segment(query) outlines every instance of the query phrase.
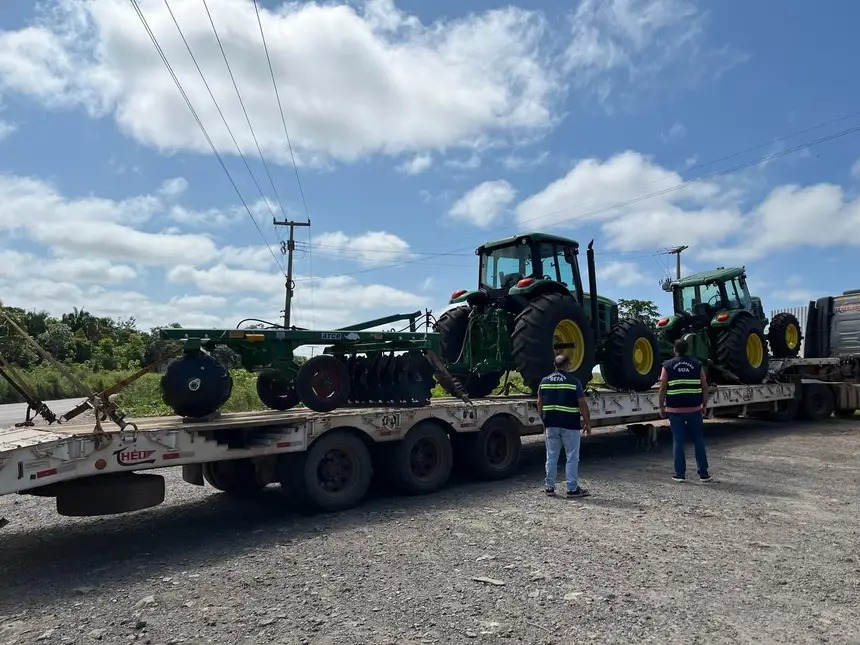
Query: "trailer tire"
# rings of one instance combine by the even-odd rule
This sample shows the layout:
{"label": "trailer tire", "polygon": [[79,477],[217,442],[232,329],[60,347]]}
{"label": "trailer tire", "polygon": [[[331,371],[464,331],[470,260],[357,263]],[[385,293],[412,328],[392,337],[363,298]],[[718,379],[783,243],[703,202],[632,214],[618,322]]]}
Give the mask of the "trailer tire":
{"label": "trailer tire", "polygon": [[317,412],[329,412],[345,404],[348,400],[350,392],[350,375],[345,363],[334,356],[321,354],[311,358],[302,365],[297,376],[296,385],[296,390],[301,401],[310,409]]}
{"label": "trailer tire", "polygon": [[520,434],[515,422],[500,416],[495,416],[486,421],[479,432],[457,436],[458,457],[458,470],[478,479],[487,481],[503,479],[511,476],[516,472],[519,462],[522,442]]}
{"label": "trailer tire", "polygon": [[253,495],[265,488],[266,483],[260,482],[255,464],[250,459],[237,459],[202,463],[202,473],[205,481],[214,488],[228,494],[243,497]]}
{"label": "trailer tire", "polygon": [[835,406],[835,398],[832,390],[829,386],[822,384],[808,384],[803,386],[800,410],[800,417],[809,421],[818,421],[829,417],[833,414]]}
{"label": "trailer tire", "polygon": [[794,398],[782,400],[776,402],[777,409],[773,410],[767,411],[764,416],[767,420],[785,423],[795,420],[798,416],[800,408],[800,402]]}
{"label": "trailer tire", "polygon": [[400,491],[413,495],[427,494],[440,489],[448,482],[453,466],[453,449],[447,432],[439,425],[430,421],[424,421],[418,423],[409,430],[403,439],[390,446],[391,450],[385,462],[385,478]]}
{"label": "trailer tire", "polygon": [[163,476],[149,473],[133,473],[131,472],[92,476],[64,483],[58,491],[56,505],[58,514],[65,516],[81,517],[111,515],[135,511],[153,507],[163,502],[165,498],[165,482]]}
{"label": "trailer tire", "polygon": [[330,431],[312,443],[306,453],[290,453],[280,456],[278,464],[278,477],[283,495],[297,507],[307,510],[314,509],[326,512],[335,512],[356,506],[365,497],[371,482],[373,469],[370,452],[362,440],[350,432]]}

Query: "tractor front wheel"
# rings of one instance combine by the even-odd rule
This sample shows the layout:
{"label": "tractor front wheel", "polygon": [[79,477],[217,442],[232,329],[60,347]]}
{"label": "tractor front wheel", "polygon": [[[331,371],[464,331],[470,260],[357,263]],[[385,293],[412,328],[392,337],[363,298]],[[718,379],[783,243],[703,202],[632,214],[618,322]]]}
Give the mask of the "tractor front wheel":
{"label": "tractor front wheel", "polygon": [[720,331],[717,336],[717,361],[719,365],[739,378],[742,383],[749,384],[756,384],[762,382],[768,371],[768,359],[767,342],[764,336],[761,322],[749,316],[740,316],[735,319],[729,328]]}
{"label": "tractor front wheel", "polygon": [[659,348],[656,336],[642,320],[632,318],[619,321],[609,332],[603,347],[600,369],[605,382],[609,385],[619,389],[625,389],[637,391],[645,391],[651,388],[659,378],[661,367]]}
{"label": "tractor front wheel", "polygon": [[583,309],[572,296],[558,293],[548,293],[535,297],[517,317],[512,338],[514,363],[526,386],[536,393],[542,378],[554,371],[554,359],[557,354],[565,354],[570,361],[569,371],[585,385],[591,380],[596,352],[592,329]]}
{"label": "tractor front wheel", "polygon": [[767,338],[774,358],[792,358],[797,357],[800,351],[800,343],[803,337],[800,330],[800,324],[796,316],[787,312],[782,312],[776,314],[770,322]]}

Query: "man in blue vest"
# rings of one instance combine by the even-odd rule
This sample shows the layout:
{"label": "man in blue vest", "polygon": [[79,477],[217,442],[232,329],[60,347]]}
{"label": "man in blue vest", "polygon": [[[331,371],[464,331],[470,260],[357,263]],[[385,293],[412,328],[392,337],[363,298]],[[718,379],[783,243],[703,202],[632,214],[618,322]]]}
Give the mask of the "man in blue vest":
{"label": "man in blue vest", "polygon": [[659,405],[661,417],[668,417],[673,438],[674,468],[673,481],[686,482],[686,459],[684,441],[689,436],[693,441],[698,474],[702,482],[710,482],[712,479],[708,471],[708,464],[703,435],[703,409],[708,399],[708,385],[706,376],[701,362],[694,357],[688,355],[689,347],[687,341],[679,339],[674,342],[675,356],[663,364],[659,392]]}
{"label": "man in blue vest", "polygon": [[541,380],[538,393],[537,406],[545,428],[546,458],[546,469],[545,492],[547,496],[555,496],[556,477],[561,446],[565,447],[566,459],[567,498],[585,497],[589,495],[588,490],[580,487],[578,483],[579,454],[581,425],[585,435],[590,434],[590,415],[583,387],[580,381],[567,371],[570,365],[569,360],[565,355],[558,355],[555,359],[555,371]]}

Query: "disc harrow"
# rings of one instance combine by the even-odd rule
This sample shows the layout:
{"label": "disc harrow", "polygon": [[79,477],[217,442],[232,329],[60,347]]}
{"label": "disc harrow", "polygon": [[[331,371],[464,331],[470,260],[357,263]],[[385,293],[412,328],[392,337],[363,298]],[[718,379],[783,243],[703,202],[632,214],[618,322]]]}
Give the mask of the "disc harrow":
{"label": "disc harrow", "polygon": [[[169,364],[161,380],[162,399],[177,415],[196,418],[208,417],[224,405],[231,395],[233,382],[229,370],[211,354],[217,346],[228,346],[239,355],[243,369],[257,373],[257,394],[263,404],[270,408],[283,411],[301,405],[318,412],[328,412],[344,405],[427,405],[436,380],[442,383],[456,382],[438,358],[439,336],[430,330],[430,311],[397,315],[331,331],[315,331],[271,325],[268,329],[197,329],[165,328],[158,331],[161,339],[181,342],[183,354]],[[305,345],[323,346],[322,353],[303,361],[294,351]],[[369,331],[383,325],[408,319],[408,331]],[[425,318],[424,331],[418,331],[418,319]]]}

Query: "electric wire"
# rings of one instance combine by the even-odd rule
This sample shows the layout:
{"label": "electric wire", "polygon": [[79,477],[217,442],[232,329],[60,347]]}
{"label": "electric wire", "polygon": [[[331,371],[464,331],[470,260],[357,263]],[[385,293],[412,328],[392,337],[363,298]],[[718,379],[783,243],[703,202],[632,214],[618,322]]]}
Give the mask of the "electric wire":
{"label": "electric wire", "polygon": [[[670,193],[713,178],[727,175],[760,163],[785,156],[818,145],[841,138],[860,131],[860,126],[854,126],[784,150],[759,157],[753,160],[687,180],[666,188],[592,210],[583,213],[548,225],[543,228],[551,228],[592,217],[598,214],[617,209],[655,197]],[[405,265],[422,261],[421,257],[401,261],[395,264],[373,267],[353,272],[329,275],[323,277],[337,277],[362,273],[390,268],[399,268]],[[519,222],[520,226],[525,223],[537,221],[578,207],[574,206],[553,211]],[[462,251],[467,247],[455,248],[451,253]]]}
{"label": "electric wire", "polygon": [[274,253],[268,241],[246,202],[228,169],[186,93],[150,27],[136,0],[129,0],[145,29],[161,59],[171,76],[190,111],[231,184],[258,232],[263,240],[276,263],[283,271],[283,267]]}
{"label": "electric wire", "polygon": [[[208,7],[206,0],[202,0],[205,10],[220,50],[232,83],[256,147],[262,164],[269,180],[282,214],[286,217],[286,211],[284,208],[260,146],[253,127],[248,113],[227,57],[221,40]],[[264,199],[274,219],[275,215],[265,198]]]}
{"label": "electric wire", "polygon": [[[246,157],[243,152],[231,128],[228,123],[224,114],[193,52],[178,21],[169,4],[168,0],[163,1],[191,58],[208,92],[235,147],[262,199],[269,209],[274,219],[275,216],[255,175],[251,169]],[[283,263],[279,262],[282,272],[283,270]],[[255,222],[257,218],[253,218]],[[280,236],[278,235],[280,243]]]}
{"label": "electric wire", "polygon": [[[300,195],[308,224],[310,224],[309,208],[301,181],[284,113],[270,56],[258,7],[257,0],[253,0],[254,8],[269,69],[284,131]],[[315,324],[314,288],[310,286],[312,324]],[[313,263],[312,250],[308,248],[309,271],[311,280],[313,280]],[[309,225],[307,229],[309,247],[312,245],[312,237]]]}

